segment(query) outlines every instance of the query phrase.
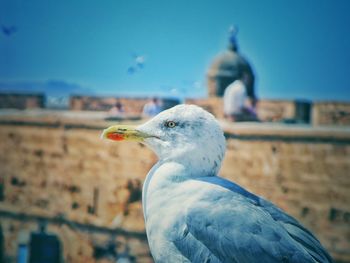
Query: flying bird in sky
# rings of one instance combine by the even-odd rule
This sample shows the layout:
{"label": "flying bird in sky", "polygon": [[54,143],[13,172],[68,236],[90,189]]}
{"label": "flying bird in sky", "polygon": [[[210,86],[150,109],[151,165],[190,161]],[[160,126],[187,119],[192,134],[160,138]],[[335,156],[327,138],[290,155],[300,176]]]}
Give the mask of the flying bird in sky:
{"label": "flying bird in sky", "polygon": [[2,26],[1,28],[4,35],[9,36],[10,36],[15,33],[17,32],[17,27],[13,26]]}
{"label": "flying bird in sky", "polygon": [[139,55],[133,54],[133,63],[132,65],[128,67],[127,71],[129,74],[133,74],[140,70],[144,68],[145,60],[146,60],[144,55]]}
{"label": "flying bird in sky", "polygon": [[332,262],[331,258],[314,235],[296,220],[270,202],[248,191],[234,183],[218,176],[218,172],[225,153],[225,138],[222,130],[214,116],[199,107],[191,105],[178,105],[159,114],[144,124],[137,127],[121,125],[111,126],[103,131],[102,138],[118,141],[135,141],[144,143],[156,153],[159,160],[147,175],[143,188],[142,202],[148,241],[155,262],[223,262],[246,263],[276,262]]}
{"label": "flying bird in sky", "polygon": [[136,65],[140,68],[143,68],[144,66],[145,60],[145,56],[135,56],[135,61]]}

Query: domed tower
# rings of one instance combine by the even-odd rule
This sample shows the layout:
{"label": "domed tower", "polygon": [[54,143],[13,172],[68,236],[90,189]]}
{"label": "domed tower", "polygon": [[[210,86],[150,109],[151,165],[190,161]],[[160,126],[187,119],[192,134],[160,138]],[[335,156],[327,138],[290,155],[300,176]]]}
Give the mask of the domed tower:
{"label": "domed tower", "polygon": [[247,94],[254,102],[256,99],[254,88],[254,79],[255,79],[252,68],[248,62],[243,56],[239,54],[237,42],[236,37],[238,31],[236,27],[230,27],[230,34],[228,50],[218,55],[214,60],[209,69],[207,73],[208,89],[209,97],[222,97],[227,86],[236,80],[242,78],[243,75],[246,74],[246,80]]}

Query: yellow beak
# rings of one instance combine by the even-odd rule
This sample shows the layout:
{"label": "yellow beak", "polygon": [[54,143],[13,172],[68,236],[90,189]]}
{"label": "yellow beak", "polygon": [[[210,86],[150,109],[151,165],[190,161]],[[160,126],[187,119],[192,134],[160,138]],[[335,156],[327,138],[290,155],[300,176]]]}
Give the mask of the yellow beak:
{"label": "yellow beak", "polygon": [[121,141],[125,140],[130,141],[134,141],[141,142],[146,138],[153,137],[149,135],[140,131],[136,130],[135,127],[126,125],[115,125],[109,127],[102,132],[101,137],[103,139],[108,139],[116,141]]}

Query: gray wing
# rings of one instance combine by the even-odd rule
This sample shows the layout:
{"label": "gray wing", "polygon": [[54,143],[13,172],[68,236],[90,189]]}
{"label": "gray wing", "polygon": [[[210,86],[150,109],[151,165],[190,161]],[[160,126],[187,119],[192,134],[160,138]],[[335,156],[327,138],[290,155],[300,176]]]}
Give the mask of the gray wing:
{"label": "gray wing", "polygon": [[[186,217],[186,228],[183,233],[183,238],[174,242],[179,251],[192,262],[317,262],[331,262],[330,258],[315,237],[295,220],[270,203],[251,194],[247,195],[242,189],[234,185],[230,192],[225,189],[217,189],[209,194],[207,200],[202,200],[188,209]],[[220,186],[229,189],[225,186],[220,181]]]}
{"label": "gray wing", "polygon": [[270,214],[272,218],[283,226],[291,237],[302,245],[314,259],[318,262],[333,262],[332,259],[328,253],[323,247],[316,237],[308,230],[300,224],[292,217],[287,214],[279,208],[274,205],[268,201],[261,198],[260,199],[259,205],[266,211]]}

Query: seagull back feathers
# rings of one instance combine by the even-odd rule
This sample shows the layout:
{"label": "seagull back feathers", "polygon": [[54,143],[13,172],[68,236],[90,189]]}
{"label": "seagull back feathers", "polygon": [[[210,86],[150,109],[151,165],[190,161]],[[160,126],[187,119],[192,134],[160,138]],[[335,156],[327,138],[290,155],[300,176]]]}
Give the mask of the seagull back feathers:
{"label": "seagull back feathers", "polygon": [[284,228],[292,239],[301,245],[312,257],[316,262],[332,262],[331,258],[327,251],[323,248],[321,244],[313,234],[292,217],[287,214],[279,208],[270,202],[249,192],[240,186],[232,182],[222,178],[218,177],[203,177],[195,179],[197,180],[208,183],[217,185],[227,189],[244,197],[257,207],[268,213],[274,221]]}

